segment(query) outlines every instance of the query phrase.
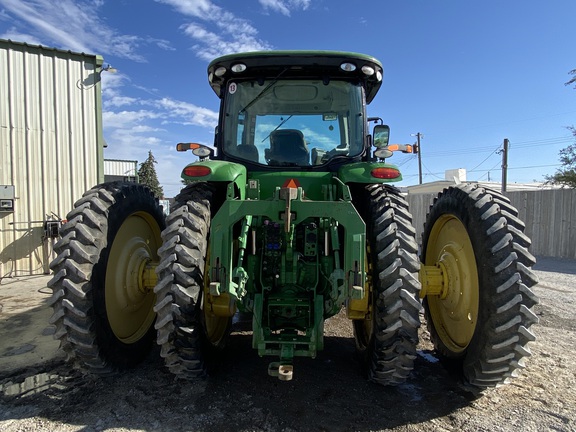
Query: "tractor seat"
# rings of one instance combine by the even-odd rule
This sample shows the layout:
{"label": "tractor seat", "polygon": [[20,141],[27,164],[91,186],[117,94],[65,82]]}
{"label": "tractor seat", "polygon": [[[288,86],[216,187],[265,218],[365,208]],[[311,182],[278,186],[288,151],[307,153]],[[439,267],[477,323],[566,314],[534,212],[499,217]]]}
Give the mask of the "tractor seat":
{"label": "tractor seat", "polygon": [[303,134],[300,130],[292,129],[282,129],[273,131],[270,135],[270,149],[265,149],[265,156],[269,165],[282,164],[309,165],[309,152]]}
{"label": "tractor seat", "polygon": [[255,162],[258,162],[259,158],[259,153],[257,148],[253,145],[242,144],[237,146],[237,155],[242,158],[248,160]]}

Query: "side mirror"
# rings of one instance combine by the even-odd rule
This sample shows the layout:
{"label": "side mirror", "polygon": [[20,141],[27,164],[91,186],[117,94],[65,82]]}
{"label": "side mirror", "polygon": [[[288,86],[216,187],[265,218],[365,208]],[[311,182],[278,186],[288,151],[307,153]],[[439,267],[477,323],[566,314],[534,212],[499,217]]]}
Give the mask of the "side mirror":
{"label": "side mirror", "polygon": [[383,148],[388,146],[389,141],[390,129],[388,125],[375,125],[373,132],[373,143],[376,148]]}

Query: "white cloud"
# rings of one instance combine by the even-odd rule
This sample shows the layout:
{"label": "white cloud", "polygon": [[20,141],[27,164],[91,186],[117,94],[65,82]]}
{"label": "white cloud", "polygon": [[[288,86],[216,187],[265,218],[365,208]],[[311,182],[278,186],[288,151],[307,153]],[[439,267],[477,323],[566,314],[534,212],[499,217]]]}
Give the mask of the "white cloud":
{"label": "white cloud", "polygon": [[268,50],[272,48],[270,44],[257,38],[258,30],[247,20],[239,17],[207,0],[154,0],[160,3],[170,5],[178,12],[196,20],[182,26],[184,33],[195,41],[192,48],[200,58],[208,61],[221,55],[237,52]]}
{"label": "white cloud", "polygon": [[48,46],[85,53],[105,55],[113,55],[139,62],[145,62],[145,58],[139,51],[142,44],[154,44],[163,49],[172,49],[168,41],[157,39],[144,39],[138,36],[123,34],[107,25],[105,21],[100,18],[99,8],[103,5],[104,1],[69,0],[0,0],[0,4],[4,8],[2,12],[2,19],[10,19],[16,23],[12,29],[3,35],[17,41]]}
{"label": "white cloud", "polygon": [[137,103],[138,99],[111,92],[105,92],[105,96],[103,98],[105,108],[106,107],[115,107],[120,108],[118,107],[133,105]]}
{"label": "white cloud", "polygon": [[121,92],[125,81],[129,81],[127,77],[120,73],[110,74],[112,73],[104,73],[101,75],[102,79],[102,95],[103,107],[105,111],[115,108],[124,107],[132,105],[136,105],[140,103],[139,99],[132,97],[126,96]]}
{"label": "white cloud", "polygon": [[202,18],[206,16],[210,16],[212,13],[216,13],[222,9],[215,5],[209,0],[154,0],[160,3],[166,4],[175,8],[178,12],[188,16]]}
{"label": "white cloud", "polygon": [[259,2],[264,9],[267,10],[269,9],[275,12],[281,13],[286,16],[290,16],[292,10],[300,9],[305,10],[310,6],[312,0],[259,0]]}
{"label": "white cloud", "polygon": [[12,28],[2,34],[0,34],[0,38],[10,40],[17,42],[25,42],[31,45],[42,45],[41,40],[27,33],[20,32],[15,29],[16,28]]}
{"label": "white cloud", "polygon": [[166,51],[174,51],[176,50],[172,45],[171,47],[170,41],[162,39],[151,38],[147,38],[147,42],[153,44]]}
{"label": "white cloud", "polygon": [[117,112],[109,111],[103,111],[103,123],[106,130],[116,129],[115,134],[118,129],[126,131],[133,132],[135,127],[145,120],[162,118],[163,114],[147,110],[139,110],[135,111],[126,110]]}
{"label": "white cloud", "polygon": [[199,126],[213,129],[217,125],[218,119],[218,113],[206,108],[200,107],[190,103],[175,100],[168,98],[163,98],[157,102],[156,106],[166,111],[170,115],[166,117],[171,121],[178,121],[183,124]]}
{"label": "white cloud", "polygon": [[209,61],[219,56],[232,53],[239,52],[266,50],[272,49],[270,45],[253,37],[247,32],[241,33],[237,33],[234,38],[212,32],[201,25],[196,23],[191,23],[183,27],[184,33],[197,42],[193,47],[199,57],[207,61]]}

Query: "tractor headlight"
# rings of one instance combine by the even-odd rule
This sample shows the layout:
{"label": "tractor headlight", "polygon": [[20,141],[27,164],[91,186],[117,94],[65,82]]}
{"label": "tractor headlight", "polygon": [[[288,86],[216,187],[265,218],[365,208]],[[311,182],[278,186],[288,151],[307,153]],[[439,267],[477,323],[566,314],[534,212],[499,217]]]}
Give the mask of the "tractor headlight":
{"label": "tractor headlight", "polygon": [[227,69],[224,67],[219,67],[214,71],[214,75],[217,77],[221,77],[222,76],[226,73]]}
{"label": "tractor headlight", "polygon": [[234,64],[231,68],[231,71],[235,73],[239,73],[244,72],[247,68],[247,66],[245,64],[241,63],[236,63],[238,64]]}

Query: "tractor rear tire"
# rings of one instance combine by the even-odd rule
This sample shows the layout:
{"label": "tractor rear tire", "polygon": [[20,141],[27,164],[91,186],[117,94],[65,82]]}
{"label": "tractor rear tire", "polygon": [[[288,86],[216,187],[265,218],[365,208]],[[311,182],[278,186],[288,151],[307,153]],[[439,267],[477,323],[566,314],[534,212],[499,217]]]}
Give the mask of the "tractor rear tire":
{"label": "tractor rear tire", "polygon": [[518,212],[502,194],[476,185],[464,185],[445,189],[435,200],[427,217],[423,235],[422,262],[426,265],[442,268],[448,283],[441,295],[426,295],[424,302],[426,318],[432,341],[441,359],[454,372],[462,377],[465,384],[472,390],[495,386],[516,375],[518,368],[524,367],[524,358],[531,354],[526,344],[536,338],[529,328],[539,320],[531,309],[538,301],[531,288],[538,281],[530,268],[536,261],[528,251],[531,241],[524,233],[524,224],[518,217]]}
{"label": "tractor rear tire", "polygon": [[217,317],[204,308],[204,292],[209,283],[207,272],[211,218],[217,207],[214,187],[208,183],[198,182],[185,187],[175,199],[176,203],[167,219],[167,227],[162,233],[164,244],[159,250],[160,264],[157,269],[158,283],[155,290],[158,299],[155,307],[158,317],[156,324],[157,334],[157,342],[161,347],[161,354],[169,370],[181,379],[193,380],[204,378],[211,366],[211,356],[223,347],[230,332],[232,319],[227,317]]}
{"label": "tractor rear tire", "polygon": [[367,226],[368,264],[367,286],[371,297],[369,319],[353,321],[354,332],[357,349],[362,359],[370,380],[381,385],[399,385],[406,381],[414,366],[420,324],[419,313],[421,309],[419,298],[420,285],[418,275],[420,265],[417,253],[418,247],[407,203],[397,189],[383,185],[370,185],[365,188],[365,193],[361,202],[355,202],[360,209]]}
{"label": "tractor rear tire", "polygon": [[142,284],[143,272],[147,265],[158,261],[157,251],[161,243],[160,233],[164,226],[164,216],[161,208],[151,191],[142,185],[116,182],[98,185],[85,193],[75,204],[61,230],[61,238],[54,247],[57,256],[50,265],[55,275],[48,283],[53,292],[50,302],[54,312],[50,322],[56,326],[55,338],[60,340],[62,349],[81,367],[94,374],[107,375],[134,365],[144,359],[153,345],[155,314],[153,310],[155,298],[152,288],[147,290]]}

